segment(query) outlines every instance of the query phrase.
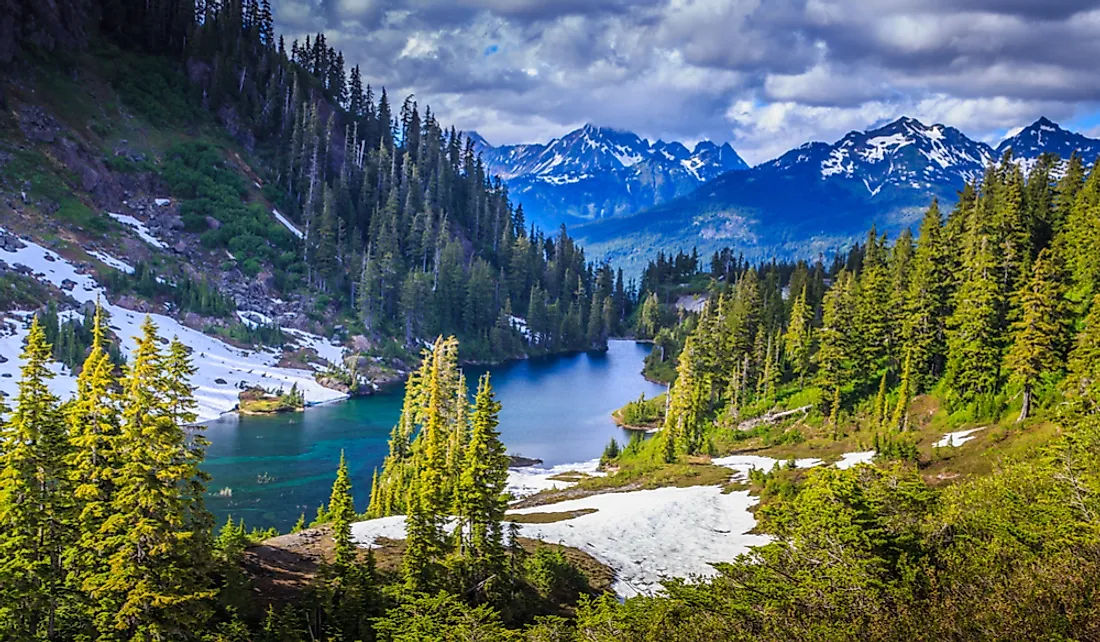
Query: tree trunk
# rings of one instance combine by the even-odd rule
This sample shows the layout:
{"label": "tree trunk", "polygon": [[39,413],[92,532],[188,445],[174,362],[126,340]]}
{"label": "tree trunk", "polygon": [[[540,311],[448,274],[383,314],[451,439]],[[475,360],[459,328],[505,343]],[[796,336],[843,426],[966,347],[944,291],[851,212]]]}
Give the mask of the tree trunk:
{"label": "tree trunk", "polygon": [[1019,416],[1016,423],[1020,423],[1028,418],[1030,411],[1032,391],[1030,386],[1025,386],[1023,392],[1022,408]]}

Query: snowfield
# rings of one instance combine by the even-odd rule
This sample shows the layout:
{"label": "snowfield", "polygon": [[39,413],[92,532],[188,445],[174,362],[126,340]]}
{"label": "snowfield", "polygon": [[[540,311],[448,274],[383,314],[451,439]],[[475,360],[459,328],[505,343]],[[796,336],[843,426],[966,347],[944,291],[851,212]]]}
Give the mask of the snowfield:
{"label": "snowfield", "polygon": [[[316,382],[311,371],[277,367],[280,353],[270,349],[258,351],[241,349],[187,327],[166,315],[150,314],[161,336],[168,338],[177,337],[192,350],[192,358],[197,371],[193,379],[199,421],[208,421],[236,408],[240,389],[257,384],[268,389],[288,389],[296,383],[308,403],[321,403],[346,398],[344,393],[326,388]],[[80,273],[75,266],[57,254],[23,238],[26,247],[14,252],[0,250],[0,258],[10,265],[22,264],[33,270],[35,277],[59,287],[65,279],[77,284],[67,293],[81,303],[94,302],[99,299],[110,316],[109,326],[121,340],[123,352],[128,355],[137,347],[134,337],[140,334],[140,326],[146,315],[113,305],[91,275]],[[5,329],[0,329],[0,356],[8,360],[0,365],[0,391],[12,397],[17,393],[18,369],[29,316],[25,314],[23,323],[9,321]],[[315,348],[323,359],[339,358],[341,349],[321,337],[294,330],[292,335],[306,346]],[[65,399],[76,389],[73,375],[63,370],[51,383],[51,388]]]}
{"label": "snowfield", "polygon": [[[610,492],[562,502],[509,511],[509,514],[547,513],[592,510],[596,512],[549,524],[520,524],[521,536],[581,549],[613,569],[617,575],[613,588],[620,597],[658,593],[663,577],[713,576],[712,563],[729,561],[770,540],[767,536],[751,533],[757,524],[751,509],[759,501],[747,491],[722,492],[719,486],[697,486],[622,492]],[[571,486],[570,482],[553,481],[548,478],[569,471],[594,473],[599,460],[544,468],[510,468],[507,488],[519,497],[547,489]],[[377,538],[404,539],[404,516],[395,516],[355,523],[351,531],[356,542],[363,546],[373,545]],[[745,480],[750,469],[769,470],[786,462],[753,454],[714,458],[711,463],[731,469],[733,480]],[[846,453],[837,465],[843,468],[869,460],[872,453]],[[796,460],[795,465],[803,469],[823,465],[823,460],[812,458]]]}
{"label": "snowfield", "polygon": [[[593,509],[597,512],[550,524],[520,524],[520,536],[574,547],[589,553],[616,571],[615,592],[624,597],[658,592],[662,578],[714,575],[713,562],[730,561],[751,547],[768,543],[769,537],[748,533],[756,526],[755,518],[749,510],[758,501],[745,490],[723,494],[720,487],[696,486],[601,494],[553,504],[516,510],[509,514],[560,512]],[[379,538],[404,539],[405,521],[403,515],[353,523],[352,536],[359,545],[370,546]]]}
{"label": "snowfield", "polygon": [[518,467],[509,469],[506,489],[516,497],[522,498],[544,490],[564,489],[573,486],[577,482],[562,481],[549,478],[568,472],[578,472],[587,474],[591,476],[603,476],[607,474],[596,470],[599,464],[598,458],[583,463],[558,465],[550,468],[536,467]]}

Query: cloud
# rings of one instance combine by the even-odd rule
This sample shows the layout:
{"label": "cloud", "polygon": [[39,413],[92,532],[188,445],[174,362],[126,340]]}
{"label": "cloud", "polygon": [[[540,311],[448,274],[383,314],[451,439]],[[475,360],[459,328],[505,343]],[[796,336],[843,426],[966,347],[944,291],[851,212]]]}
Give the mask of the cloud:
{"label": "cloud", "polygon": [[476,129],[496,144],[548,139],[586,122],[629,129],[649,138],[730,141],[749,162],[762,162],[809,139],[830,140],[904,114],[951,125],[989,141],[1042,115],[1058,120],[1079,120],[1100,110],[1100,1],[1070,0],[612,0],[275,0],[277,28],[293,39],[321,29],[374,86],[385,85],[395,97],[414,92],[421,105],[430,104],[442,120],[464,129]]}

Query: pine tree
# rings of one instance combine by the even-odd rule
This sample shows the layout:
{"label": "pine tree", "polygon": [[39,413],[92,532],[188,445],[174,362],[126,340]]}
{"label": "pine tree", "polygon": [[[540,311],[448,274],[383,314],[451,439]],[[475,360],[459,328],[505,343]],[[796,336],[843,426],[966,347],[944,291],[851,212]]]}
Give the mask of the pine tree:
{"label": "pine tree", "polygon": [[1044,249],[1036,260],[1031,278],[1019,295],[1021,314],[1012,327],[1013,343],[1005,358],[1005,367],[1011,374],[1011,380],[1021,385],[1023,395],[1021,411],[1017,421],[1023,421],[1029,417],[1035,387],[1040,383],[1043,376],[1058,369],[1063,362],[1065,339],[1067,332],[1066,319],[1067,315],[1061,265],[1049,249]]}
{"label": "pine tree", "polygon": [[669,406],[663,429],[674,450],[679,450],[689,454],[695,453],[702,444],[702,433],[704,425],[705,399],[704,391],[709,385],[703,380],[700,370],[700,355],[696,352],[696,335],[690,335],[686,340],[680,355],[677,371],[677,378],[670,392]]}
{"label": "pine tree", "polygon": [[179,386],[179,382],[165,382],[165,358],[159,351],[155,324],[147,317],[122,384],[122,433],[117,444],[121,465],[115,478],[117,489],[111,505],[112,511],[102,526],[106,558],[112,570],[109,576],[84,583],[96,605],[96,626],[102,630],[117,630],[124,638],[163,638],[183,635],[206,617],[208,600],[215,594],[206,576],[207,563],[201,553],[210,546],[209,517],[195,501],[202,474],[194,457],[190,454],[183,428],[174,422],[179,413],[164,396],[165,389]]}
{"label": "pine tree", "polygon": [[912,359],[915,390],[921,390],[932,384],[943,370],[946,351],[946,322],[949,306],[951,277],[947,271],[949,267],[944,251],[942,220],[937,201],[933,201],[922,222],[912,261],[903,317],[901,323],[901,336],[907,359]]}
{"label": "pine tree", "polygon": [[911,371],[912,365],[912,359],[911,354],[907,354],[902,372],[902,376],[898,390],[898,398],[894,408],[890,423],[891,427],[896,430],[903,431],[907,429],[908,425],[908,409],[912,393]]}
{"label": "pine tree", "polygon": [[852,277],[849,272],[843,271],[837,276],[832,288],[826,293],[823,304],[822,328],[818,334],[820,347],[815,356],[815,361],[818,367],[817,378],[821,387],[826,390],[839,389],[849,384],[855,355],[852,336],[852,325],[850,314],[852,301],[851,294]]}
{"label": "pine tree", "polygon": [[346,460],[342,450],[336,479],[333,484],[327,511],[331,521],[334,546],[334,569],[337,577],[342,581],[346,581],[348,570],[356,557],[356,548],[351,537],[351,525],[355,518],[355,514],[351,491],[351,485]]}
{"label": "pine tree", "polygon": [[506,507],[504,495],[509,460],[497,429],[500,403],[494,400],[489,373],[480,378],[474,403],[469,441],[466,447],[465,464],[458,483],[455,504],[455,513],[458,518],[456,533],[460,554],[469,559],[473,572],[472,579],[484,594],[491,591],[484,584],[489,578],[498,577],[503,573],[504,550],[502,524]]}
{"label": "pine tree", "polygon": [[952,386],[965,400],[972,401],[982,396],[994,393],[998,389],[1003,338],[1002,295],[997,264],[994,258],[991,240],[978,230],[972,239],[967,262],[967,277],[960,286],[955,296],[955,309],[948,321],[948,354],[947,377]]}
{"label": "pine tree", "polygon": [[1090,311],[1084,322],[1083,328],[1077,336],[1068,360],[1068,376],[1062,385],[1070,404],[1071,411],[1083,414],[1094,414],[1100,410],[1100,293],[1093,300]]}
{"label": "pine tree", "polygon": [[812,325],[813,319],[813,311],[808,302],[808,286],[803,286],[791,309],[789,326],[784,337],[786,344],[786,350],[793,371],[798,377],[800,387],[804,382],[810,371],[813,352],[814,334]]}
{"label": "pine tree", "polygon": [[0,637],[16,639],[55,639],[59,601],[64,593],[65,571],[61,556],[72,539],[70,473],[66,463],[68,446],[66,427],[57,397],[49,390],[51,350],[43,327],[36,317],[32,322],[22,357],[23,363],[16,404],[9,421],[0,424]]}
{"label": "pine tree", "polygon": [[104,311],[97,305],[92,328],[93,342],[78,379],[76,398],[68,405],[67,420],[71,447],[68,462],[71,469],[78,543],[67,551],[66,562],[70,572],[70,581],[80,591],[90,590],[111,572],[104,558],[107,548],[100,529],[110,513],[116,490],[114,477],[120,465],[117,449],[120,435],[119,407],[115,391],[116,383],[105,335]]}
{"label": "pine tree", "polygon": [[886,409],[887,373],[883,372],[880,382],[875,402],[873,422],[875,428],[881,427],[885,421],[886,417]]}

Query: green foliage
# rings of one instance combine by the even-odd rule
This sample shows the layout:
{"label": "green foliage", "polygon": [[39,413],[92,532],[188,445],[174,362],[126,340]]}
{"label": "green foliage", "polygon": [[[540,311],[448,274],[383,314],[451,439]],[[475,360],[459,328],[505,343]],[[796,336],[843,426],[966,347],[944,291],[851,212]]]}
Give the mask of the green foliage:
{"label": "green foliage", "polygon": [[524,576],[527,582],[533,586],[542,597],[554,603],[574,603],[580,595],[589,591],[587,579],[581,571],[571,564],[560,551],[545,547],[540,547],[524,561]]}
{"label": "green foliage", "polygon": [[215,286],[203,279],[197,280],[185,275],[174,283],[160,275],[155,267],[147,263],[138,261],[134,266],[134,271],[129,273],[113,269],[105,272],[103,283],[114,294],[136,294],[148,299],[171,302],[180,313],[193,312],[202,316],[221,318],[229,317],[236,309],[236,304],[230,296],[224,294]]}
{"label": "green foliage", "polygon": [[[209,142],[195,141],[175,145],[167,151],[161,171],[162,178],[169,186],[171,194],[181,200],[180,211],[186,230],[201,233],[204,246],[212,248],[224,248],[234,256],[246,274],[254,277],[263,265],[271,265],[283,275],[302,271],[297,239],[260,204],[244,202],[248,192],[239,172],[225,160],[225,151]],[[211,227],[207,219],[217,220],[217,227]]]}

